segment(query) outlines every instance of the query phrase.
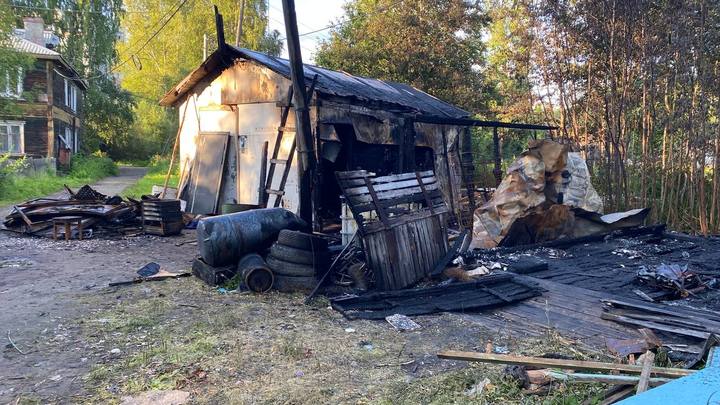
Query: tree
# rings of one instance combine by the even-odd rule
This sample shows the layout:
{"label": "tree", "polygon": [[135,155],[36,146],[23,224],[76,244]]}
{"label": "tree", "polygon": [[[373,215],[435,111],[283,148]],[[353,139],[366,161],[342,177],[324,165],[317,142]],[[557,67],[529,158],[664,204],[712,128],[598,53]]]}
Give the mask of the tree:
{"label": "tree", "polygon": [[485,48],[482,38],[483,32],[489,20],[479,1],[451,0],[405,0],[400,2],[391,0],[350,0],[345,7],[345,17],[331,33],[330,38],[320,45],[315,59],[320,66],[346,71],[353,74],[407,83],[447,101],[458,105],[472,112],[489,113],[486,103],[490,89],[485,84],[486,61],[484,56]]}
{"label": "tree", "polygon": [[[521,22],[528,27],[508,36],[500,35],[492,28],[489,60],[491,76],[495,73],[499,83],[503,83],[508,69],[502,66],[526,67],[533,100],[533,110],[541,109],[544,119],[560,128],[557,134],[584,152],[593,167],[595,185],[605,197],[607,209],[612,210],[649,206],[653,208],[653,221],[667,222],[672,228],[707,233],[720,231],[720,121],[720,85],[717,79],[720,69],[720,32],[712,27],[720,25],[720,3],[707,0],[679,2],[646,0],[631,2],[612,0],[545,1],[497,0],[503,12],[492,12],[493,26],[512,27]],[[499,105],[512,107],[516,86],[524,84],[524,75],[497,89]],[[526,34],[529,39],[518,42]]]}
{"label": "tree", "polygon": [[[15,27],[15,20],[9,3],[2,1],[0,3],[0,82],[4,86],[6,78],[12,80],[17,76],[10,72],[15,72],[19,69],[26,69],[31,66],[32,60],[25,55],[16,51],[13,46],[12,41],[13,30]],[[14,99],[10,98],[0,97],[0,114],[5,115],[14,115],[19,113],[18,107]],[[16,84],[11,82],[12,85]]]}
{"label": "tree", "polygon": [[[139,101],[135,109],[138,121],[132,129],[135,147],[139,143],[145,143],[146,153],[164,153],[171,149],[177,123],[177,112],[172,109],[164,109],[158,105],[158,100],[192,70],[198,67],[203,59],[204,36],[207,36],[208,55],[217,48],[214,11],[210,4],[196,1],[158,0],[126,0],[125,7],[128,11],[122,19],[122,29],[126,39],[117,45],[121,61],[127,61],[117,69],[122,78],[122,87],[133,94]],[[241,41],[241,46],[278,55],[282,47],[278,31],[267,33],[267,6],[264,0],[246,0]],[[239,13],[239,2],[235,0],[220,0],[213,2],[223,14],[227,41],[232,42]],[[143,48],[143,43],[152,36],[152,40]],[[177,14],[170,18],[176,9]]]}
{"label": "tree", "polygon": [[116,44],[119,37],[120,17],[123,12],[123,0],[13,0],[12,5],[16,6],[15,18],[32,15],[42,17],[46,23],[52,26],[61,41],[59,51],[68,62],[87,80],[89,87],[84,100],[84,129],[82,146],[84,151],[89,152],[97,150],[101,144],[113,145],[118,140],[123,138],[133,123],[134,117],[132,113],[134,102],[128,93],[119,88],[112,74],[112,68],[117,62]]}

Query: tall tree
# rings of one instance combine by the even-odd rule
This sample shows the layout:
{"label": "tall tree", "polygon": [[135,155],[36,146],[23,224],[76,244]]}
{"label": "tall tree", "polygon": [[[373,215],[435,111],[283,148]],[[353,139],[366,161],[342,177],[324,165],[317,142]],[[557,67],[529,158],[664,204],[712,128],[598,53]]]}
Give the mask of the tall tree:
{"label": "tall tree", "polygon": [[[12,37],[16,22],[10,4],[2,0],[0,3],[0,78],[1,92],[6,86],[5,80],[10,80],[9,86],[14,86],[18,84],[13,82],[18,76],[14,73],[19,69],[26,68],[30,66],[32,62],[28,57],[16,51],[13,46]],[[12,98],[0,97],[0,114],[7,115],[13,115],[19,113],[15,100]]]}
{"label": "tall tree", "polygon": [[333,30],[329,38],[320,45],[315,59],[319,65],[360,75],[407,83],[474,112],[488,113],[486,102],[487,94],[484,78],[486,63],[484,53],[483,32],[489,20],[479,1],[453,0],[350,0],[345,7],[345,16]]}
{"label": "tall tree", "polygon": [[[122,63],[118,70],[122,78],[122,87],[131,92],[139,100],[135,112],[138,120],[132,131],[136,146],[143,143],[148,151],[167,152],[174,134],[177,118],[176,111],[164,109],[156,104],[162,95],[202,62],[205,44],[209,55],[217,46],[213,9],[210,3],[193,0],[125,0],[125,7],[127,11],[122,20],[122,28],[125,38],[117,47]],[[282,45],[277,31],[267,33],[267,3],[263,0],[245,0],[241,46],[270,53],[276,55],[280,53]],[[231,42],[240,12],[237,0],[220,0],[215,2],[224,18],[227,39]],[[148,38],[153,39],[143,47]]]}
{"label": "tall tree", "polygon": [[16,20],[24,16],[41,16],[46,24],[50,25],[61,40],[59,51],[78,71],[82,77],[87,79],[89,87],[84,100],[85,128],[83,135],[83,148],[87,153],[96,150],[102,145],[108,145],[112,150],[125,135],[133,122],[132,108],[134,103],[129,93],[120,89],[115,78],[112,74],[112,68],[117,62],[116,46],[120,31],[120,19],[123,12],[123,0],[11,0]]}
{"label": "tall tree", "polygon": [[[596,186],[606,198],[606,207],[611,210],[647,205],[653,208],[653,220],[666,222],[673,228],[707,233],[720,231],[719,124],[720,90],[717,78],[720,70],[720,33],[715,29],[720,23],[720,3],[711,0],[661,1],[578,0],[574,1],[546,0],[540,1],[498,0],[505,8],[528,17],[529,52],[505,53],[511,66],[526,66],[529,57],[529,77],[536,109],[541,107],[546,120],[560,126],[559,135],[583,151],[594,168]],[[512,14],[494,13],[494,25],[513,26],[518,20]],[[500,50],[516,50],[517,35],[498,42]],[[513,92],[502,87],[499,99],[503,102],[511,100]],[[491,44],[491,71],[497,68],[493,53],[498,48]],[[490,38],[496,38],[494,29]]]}

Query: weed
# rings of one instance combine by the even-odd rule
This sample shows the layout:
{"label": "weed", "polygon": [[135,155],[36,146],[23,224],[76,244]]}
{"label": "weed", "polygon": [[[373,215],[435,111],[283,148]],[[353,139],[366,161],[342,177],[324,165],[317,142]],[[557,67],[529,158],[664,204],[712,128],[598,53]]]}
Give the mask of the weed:
{"label": "weed", "polygon": [[6,168],[4,175],[0,175],[0,205],[26,200],[32,198],[44,196],[62,190],[64,183],[71,187],[77,187],[94,182],[104,177],[116,174],[117,168],[110,158],[94,155],[90,156],[77,156],[72,159],[70,171],[65,175],[57,175],[49,172],[43,173],[38,173],[28,176],[19,175],[20,168],[15,168],[11,174]]}
{"label": "weed", "polygon": [[[125,190],[124,195],[131,198],[138,198],[143,195],[151,193],[153,185],[164,185],[170,163],[169,157],[155,156],[151,160],[148,166],[148,170],[147,174],[132,186]],[[177,162],[173,165],[173,169],[168,182],[168,187],[177,187],[179,180],[179,170]]]}

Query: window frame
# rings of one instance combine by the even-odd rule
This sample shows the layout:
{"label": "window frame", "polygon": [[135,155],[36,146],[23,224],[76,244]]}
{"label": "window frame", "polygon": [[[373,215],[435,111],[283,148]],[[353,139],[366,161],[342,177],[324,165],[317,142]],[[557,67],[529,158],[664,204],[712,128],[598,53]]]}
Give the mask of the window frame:
{"label": "window frame", "polygon": [[64,105],[74,112],[77,112],[77,100],[78,88],[70,79],[64,78]]}
{"label": "window frame", "polygon": [[24,71],[22,67],[17,67],[17,82],[14,89],[11,89],[11,85],[10,74],[12,69],[5,70],[5,79],[4,88],[0,89],[0,96],[7,98],[12,98],[21,99],[23,94],[24,83]]}
{"label": "window frame", "polygon": [[7,134],[5,135],[8,137],[7,142],[9,146],[10,142],[11,132],[11,127],[15,126],[19,127],[20,145],[19,152],[0,150],[0,154],[9,154],[12,156],[25,155],[25,133],[24,131],[25,121],[4,121],[0,120],[0,126],[6,127]]}

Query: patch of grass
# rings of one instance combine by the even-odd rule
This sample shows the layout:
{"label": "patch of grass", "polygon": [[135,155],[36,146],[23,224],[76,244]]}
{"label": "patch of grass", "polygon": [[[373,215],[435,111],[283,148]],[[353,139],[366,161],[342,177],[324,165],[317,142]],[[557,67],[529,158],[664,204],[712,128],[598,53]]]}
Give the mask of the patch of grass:
{"label": "patch of grass", "polygon": [[[152,185],[163,185],[167,174],[170,163],[169,158],[158,156],[153,157],[148,165],[148,171],[146,175],[124,191],[124,196],[132,198],[138,199],[143,195],[150,194],[152,190]],[[179,170],[177,162],[173,166],[172,172],[168,182],[168,187],[177,187],[179,183]]]}
{"label": "patch of grass", "polygon": [[[184,280],[181,288],[169,283],[157,283],[123,289],[122,304],[107,306],[92,315],[106,322],[83,322],[83,336],[93,348],[99,346],[99,365],[85,378],[86,386],[91,395],[85,402],[113,402],[124,396],[155,388],[162,389],[176,388],[194,392],[193,403],[291,403],[295,404],[342,403],[412,404],[477,403],[577,404],[598,394],[600,387],[585,384],[557,385],[547,394],[527,395],[513,382],[503,377],[502,366],[439,360],[435,354],[442,349],[480,350],[488,343],[510,347],[512,353],[534,355],[554,352],[579,358],[592,357],[557,335],[519,340],[498,331],[489,330],[454,314],[441,314],[416,318],[423,328],[416,332],[398,333],[384,321],[348,321],[318,298],[313,306],[303,306],[304,294],[219,294],[196,280]],[[479,394],[470,398],[465,392],[487,378],[491,383]],[[90,297],[89,307],[103,307],[103,297]],[[111,356],[106,355],[113,348],[121,348],[121,353]],[[145,325],[147,317],[153,320],[153,325]]]}
{"label": "patch of grass", "polygon": [[14,174],[6,176],[0,176],[0,205],[6,205],[44,196],[62,190],[64,183],[71,187],[77,187],[94,182],[100,179],[117,173],[117,167],[113,161],[106,157],[92,155],[90,156],[77,156],[72,158],[70,171],[64,175],[59,174],[54,175],[49,172],[26,176]]}

